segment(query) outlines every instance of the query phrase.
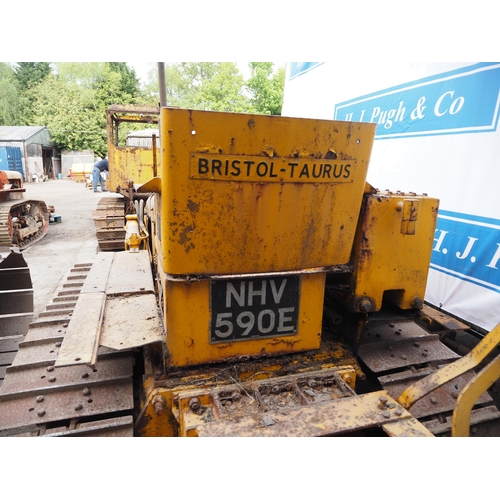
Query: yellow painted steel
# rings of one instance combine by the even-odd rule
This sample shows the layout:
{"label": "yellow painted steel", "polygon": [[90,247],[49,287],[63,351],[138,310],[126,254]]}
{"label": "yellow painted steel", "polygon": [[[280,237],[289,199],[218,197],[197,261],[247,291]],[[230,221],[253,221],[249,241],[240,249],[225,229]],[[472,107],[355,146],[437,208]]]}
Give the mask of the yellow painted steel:
{"label": "yellow painted steel", "polygon": [[[325,273],[330,267],[348,262],[356,228],[356,222],[366,184],[366,174],[375,131],[374,124],[353,123],[161,108],[162,163],[160,179],[162,194],[155,195],[156,205],[152,231],[163,295],[168,365],[178,367],[240,359],[246,357],[289,353],[317,349],[320,344]],[[280,284],[291,270],[300,277],[297,326],[288,336],[287,330],[257,337],[253,334],[225,341],[222,334],[216,339],[210,335],[214,325],[210,279],[219,278],[271,280],[274,273],[280,273]],[[261,311],[279,319],[279,310],[271,311],[267,303]],[[230,311],[219,315],[226,326]],[[256,318],[259,313],[242,312]],[[238,323],[236,316],[231,321]]]}
{"label": "yellow painted steel", "polygon": [[468,371],[477,367],[500,343],[500,323],[472,350],[465,356],[422,379],[407,388],[398,399],[399,403],[406,408],[410,408],[414,403],[437,388],[452,380]]}
{"label": "yellow painted steel", "polygon": [[473,407],[483,393],[500,378],[500,356],[498,356],[482,370],[471,380],[465,386],[459,396],[453,413],[451,431],[453,437],[465,437],[469,436],[470,428],[470,416]]}
{"label": "yellow painted steel", "polygon": [[170,275],[219,275],[260,273],[320,268],[348,263],[355,231],[356,217],[360,209],[375,128],[373,124],[298,119],[272,116],[209,112],[161,108],[162,164],[162,222],[163,270]]}
{"label": "yellow painted steel", "polygon": [[167,357],[169,365],[179,367],[261,355],[278,354],[317,349],[320,344],[325,273],[303,274],[301,280],[298,325],[298,332],[293,335],[215,344],[210,344],[210,280],[204,280],[191,282],[166,280],[164,294],[166,317],[166,334]]}
{"label": "yellow painted steel", "polygon": [[123,124],[131,124],[148,128],[158,123],[159,108],[148,106],[120,105],[111,105],[107,111],[108,143],[109,177],[108,184],[110,190],[127,189],[130,179],[135,184],[143,184],[157,175],[159,159],[159,151],[154,147],[141,146],[136,147],[124,145],[125,135],[121,128]]}
{"label": "yellow painted steel", "polygon": [[388,291],[386,298],[402,309],[422,307],[425,290],[439,203],[437,199],[425,196],[394,194],[387,192],[380,192],[375,194],[367,195],[353,248],[352,259],[354,266],[349,304],[350,308],[355,311],[362,310],[366,312],[380,310],[384,293]]}
{"label": "yellow painted steel", "polygon": [[389,437],[435,437],[424,425],[414,418],[405,418],[407,419],[402,419],[386,424],[382,426],[383,429]]}
{"label": "yellow painted steel", "polygon": [[151,149],[146,149],[135,147],[116,147],[113,145],[108,145],[109,174],[108,183],[110,190],[114,191],[117,186],[124,188],[130,179],[136,184],[142,184],[154,177],[153,162],[153,153]]}

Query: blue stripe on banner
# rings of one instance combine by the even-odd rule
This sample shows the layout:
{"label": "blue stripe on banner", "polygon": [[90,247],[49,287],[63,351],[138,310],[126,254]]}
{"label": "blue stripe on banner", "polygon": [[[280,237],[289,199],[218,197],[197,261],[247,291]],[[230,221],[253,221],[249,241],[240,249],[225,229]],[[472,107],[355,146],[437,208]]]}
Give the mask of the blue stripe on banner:
{"label": "blue stripe on banner", "polygon": [[309,71],[318,66],[323,64],[323,62],[290,62],[290,70],[289,81]]}
{"label": "blue stripe on banner", "polygon": [[381,139],[483,132],[495,132],[498,124],[500,103],[500,63],[482,63],[396,86],[335,105],[334,118],[340,120],[377,123],[376,139]]}
{"label": "blue stripe on banner", "polygon": [[471,282],[500,294],[500,220],[453,212],[440,211],[438,216],[430,267],[435,270],[455,277],[461,280]]}

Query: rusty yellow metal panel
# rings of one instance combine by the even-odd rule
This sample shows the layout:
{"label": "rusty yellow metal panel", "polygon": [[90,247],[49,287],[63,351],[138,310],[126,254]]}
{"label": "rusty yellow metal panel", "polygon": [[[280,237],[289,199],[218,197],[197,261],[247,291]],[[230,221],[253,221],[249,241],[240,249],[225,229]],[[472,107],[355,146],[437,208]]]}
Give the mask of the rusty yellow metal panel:
{"label": "rusty yellow metal panel", "polygon": [[375,129],[375,124],[357,123],[161,108],[162,164],[162,240],[165,272],[170,275],[224,275],[324,268],[348,262],[355,231],[355,221],[360,209]]}
{"label": "rusty yellow metal panel", "polygon": [[[323,300],[325,273],[297,274],[300,285],[297,295],[299,299],[296,319],[292,307],[280,308],[276,303],[281,301],[284,288],[283,280],[290,280],[289,276],[277,276],[275,285],[271,284],[272,277],[266,277],[267,296],[261,294],[263,280],[259,282],[260,289],[254,291],[256,304],[250,305],[251,296],[248,292],[238,309],[234,305],[239,296],[230,296],[231,302],[225,312],[215,308],[211,287],[211,280],[191,281],[165,281],[164,306],[166,313],[166,333],[167,357],[169,365],[179,367],[237,359],[241,357],[258,356],[305,351],[319,348],[321,337]],[[226,336],[230,328],[234,336]]]}
{"label": "rusty yellow metal panel", "polygon": [[143,184],[154,177],[153,160],[153,150],[136,147],[116,147],[112,146],[108,152],[109,168],[109,173],[108,186],[113,192],[117,186],[126,187],[128,180],[133,180],[135,184]]}
{"label": "rusty yellow metal panel", "polygon": [[387,297],[392,303],[404,309],[417,308],[422,307],[424,297],[436,223],[439,200],[424,195],[380,193],[366,196],[366,201],[354,245],[352,262],[354,266],[352,293],[349,304],[352,310],[368,312],[381,309],[383,294],[388,291]]}

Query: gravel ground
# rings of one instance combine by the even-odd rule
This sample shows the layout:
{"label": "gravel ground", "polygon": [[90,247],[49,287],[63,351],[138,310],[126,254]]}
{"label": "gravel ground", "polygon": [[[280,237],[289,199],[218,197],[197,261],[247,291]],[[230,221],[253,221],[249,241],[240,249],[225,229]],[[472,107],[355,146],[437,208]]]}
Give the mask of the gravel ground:
{"label": "gravel ground", "polygon": [[98,252],[98,247],[92,213],[95,209],[100,198],[104,196],[120,196],[113,193],[94,193],[92,189],[86,188],[84,183],[79,183],[69,179],[47,181],[42,183],[25,183],[26,198],[41,200],[55,207],[55,214],[61,217],[61,223],[50,223],[48,232],[42,240],[23,251],[23,255],[29,266],[34,290],[34,308],[35,318],[42,312],[55,295],[57,290],[65,280],[71,268],[77,263],[92,263]]}

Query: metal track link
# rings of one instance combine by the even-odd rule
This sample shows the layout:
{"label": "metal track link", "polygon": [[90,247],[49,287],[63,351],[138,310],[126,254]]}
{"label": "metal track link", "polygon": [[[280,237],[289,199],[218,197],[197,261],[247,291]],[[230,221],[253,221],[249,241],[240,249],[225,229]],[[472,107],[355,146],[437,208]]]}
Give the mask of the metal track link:
{"label": "metal track link", "polygon": [[[17,247],[21,249],[27,248],[35,243],[44,237],[48,230],[49,214],[45,203],[37,200],[17,200],[19,201],[4,202],[0,204],[0,247]],[[37,231],[19,241],[10,233],[12,232],[10,216],[12,209],[17,206],[26,204],[37,205],[41,208],[44,219],[43,223],[39,226]]]}
{"label": "metal track link", "polygon": [[[91,268],[91,264],[79,264],[72,269],[53,301],[30,327],[25,338],[18,342],[19,349],[11,365],[5,369],[5,378],[0,388],[0,436],[133,436],[133,357],[130,351],[117,352],[106,348],[99,348],[97,362],[93,368],[86,365],[55,367],[55,361],[71,320],[73,311],[85,279]],[[71,284],[70,294],[67,288]]]}
{"label": "metal track link", "polygon": [[100,251],[115,251],[124,249],[125,233],[125,198],[106,197],[100,199],[95,211],[93,213],[93,219],[96,226],[96,235]]}
{"label": "metal track link", "polygon": [[[431,374],[443,366],[461,357],[442,343],[438,334],[430,333],[412,320],[397,318],[391,320],[373,321],[368,324],[362,338],[358,353],[360,357],[377,378],[382,387],[392,397],[397,399],[406,388],[418,380]],[[449,434],[451,430],[451,415],[455,407],[457,398],[464,387],[473,376],[473,373],[465,373],[419,400],[408,411],[434,434]],[[500,424],[500,412],[494,404],[491,396],[486,391],[476,403],[476,409],[472,414],[471,425],[483,424],[498,428]],[[447,322],[448,328],[458,328],[462,325],[450,324],[448,316],[442,315],[442,320]]]}

